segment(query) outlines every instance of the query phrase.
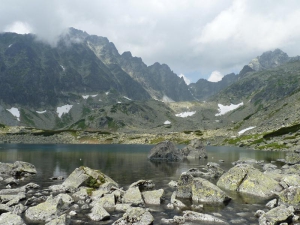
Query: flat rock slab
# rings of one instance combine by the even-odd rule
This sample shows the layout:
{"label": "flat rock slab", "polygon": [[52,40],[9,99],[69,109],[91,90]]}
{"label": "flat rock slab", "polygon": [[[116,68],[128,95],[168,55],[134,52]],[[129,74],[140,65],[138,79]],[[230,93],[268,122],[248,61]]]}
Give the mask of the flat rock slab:
{"label": "flat rock slab", "polygon": [[129,203],[135,205],[144,204],[144,201],[143,201],[141,193],[138,187],[131,187],[133,188],[129,188],[125,193],[123,197],[123,203]]}
{"label": "flat rock slab", "polygon": [[275,225],[280,224],[286,222],[291,219],[294,215],[294,208],[292,207],[288,207],[288,208],[283,205],[277,207],[272,209],[266,213],[262,214],[259,218],[259,225]]}
{"label": "flat rock slab", "polygon": [[89,214],[88,215],[89,218],[94,221],[99,221],[106,220],[110,218],[110,214],[103,208],[101,204],[97,203],[96,203],[91,210],[91,213]]}
{"label": "flat rock slab", "polygon": [[159,189],[159,190],[148,191],[142,192],[142,195],[144,200],[146,204],[159,205],[160,205],[162,197],[163,197],[164,191],[163,189]]}

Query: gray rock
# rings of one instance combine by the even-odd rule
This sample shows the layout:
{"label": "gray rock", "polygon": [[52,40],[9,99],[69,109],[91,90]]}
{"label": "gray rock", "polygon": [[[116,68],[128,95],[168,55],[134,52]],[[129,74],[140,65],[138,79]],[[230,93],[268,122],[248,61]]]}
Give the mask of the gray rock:
{"label": "gray rock", "polygon": [[202,178],[194,178],[193,182],[192,183],[192,200],[197,202],[208,203],[222,203],[230,200],[230,197],[227,196],[224,191],[223,192],[220,188],[206,180]]}
{"label": "gray rock", "polygon": [[259,225],[276,225],[282,223],[287,222],[293,218],[294,214],[294,208],[292,207],[287,207],[283,205],[277,207],[272,209],[266,213],[262,214],[259,218]]}
{"label": "gray rock", "polygon": [[288,152],[286,155],[285,159],[285,163],[292,165],[295,164],[299,164],[300,162],[300,153],[292,152]]}
{"label": "gray rock", "polygon": [[168,185],[173,188],[177,187],[177,182],[172,180],[172,181],[169,182]]}
{"label": "gray rock", "polygon": [[182,198],[191,198],[192,196],[192,185],[194,178],[192,175],[186,173],[182,173],[177,183],[177,197]]}
{"label": "gray rock", "polygon": [[92,213],[88,214],[88,217],[94,221],[99,221],[106,220],[110,218],[110,214],[101,206],[102,205],[98,203],[96,204],[95,204],[91,210],[91,212]]}
{"label": "gray rock", "polygon": [[123,203],[129,203],[135,205],[144,204],[144,201],[143,201],[141,193],[138,187],[132,187],[134,188],[129,188],[125,193],[123,197]]}
{"label": "gray rock", "polygon": [[68,216],[65,214],[64,214],[60,216],[59,217],[52,220],[46,223],[46,225],[68,225],[70,224],[70,220]]}
{"label": "gray rock", "polygon": [[131,204],[117,204],[116,203],[115,208],[116,211],[120,211],[124,212],[129,208],[131,207]]}
{"label": "gray rock", "polygon": [[292,186],[288,188],[279,193],[279,197],[280,203],[282,203],[295,206],[295,207],[300,208],[300,186]]}
{"label": "gray rock", "polygon": [[138,181],[133,183],[128,187],[130,188],[134,187],[138,187],[141,190],[154,188],[155,186],[155,185],[152,180],[140,180]]}
{"label": "gray rock", "polygon": [[26,198],[26,196],[24,192],[20,192],[17,194],[1,195],[0,194],[0,199],[1,203],[6,203],[7,206],[11,206],[16,205],[22,200]]}
{"label": "gray rock", "polygon": [[83,167],[76,168],[70,175],[63,183],[62,185],[65,187],[77,188],[84,184],[88,187],[94,188],[98,188],[105,183],[112,183],[116,186],[118,186],[116,182],[111,179],[111,178],[97,170],[94,170],[87,167]]}
{"label": "gray rock", "polygon": [[132,224],[139,225],[149,225],[153,223],[154,219],[152,215],[148,211],[143,208],[137,207],[133,207],[129,208],[123,216],[123,217],[114,222],[113,225],[134,225]]}
{"label": "gray rock", "polygon": [[45,222],[46,220],[50,220],[56,218],[59,214],[61,205],[63,205],[63,202],[61,198],[53,198],[51,195],[46,201],[35,206],[28,208],[25,212],[25,216],[28,220],[36,223],[41,222]]}
{"label": "gray rock", "polygon": [[171,196],[171,201],[170,201],[172,205],[171,207],[171,205],[168,207],[173,208],[175,207],[180,209],[188,207],[185,205],[185,204],[180,201],[181,200],[176,199],[177,193],[178,192],[173,192]]}
{"label": "gray rock", "polygon": [[183,158],[180,152],[174,144],[175,143],[173,143],[169,141],[166,141],[162,142],[153,147],[148,155],[148,159],[153,160],[172,161],[179,161]]}
{"label": "gray rock", "polygon": [[36,174],[37,172],[35,166],[29,163],[20,161],[16,161],[13,165],[13,168],[11,174],[15,176],[22,176],[26,174]]}
{"label": "gray rock", "polygon": [[5,213],[1,214],[0,219],[0,225],[26,225],[22,218],[19,216],[10,212]]}
{"label": "gray rock", "polygon": [[193,159],[198,158],[196,159],[203,158],[207,158],[207,154],[205,149],[201,141],[202,140],[197,139],[193,139],[189,145],[180,150],[183,157]]}
{"label": "gray rock", "polygon": [[217,183],[217,186],[223,189],[229,190],[252,195],[264,198],[267,198],[273,195],[280,188],[279,183],[275,180],[267,176],[252,166],[247,164],[241,164],[232,168],[227,172],[221,176]]}
{"label": "gray rock", "polygon": [[142,196],[144,200],[144,201],[146,204],[159,205],[161,202],[164,192],[163,188],[158,190],[148,191],[142,192]]}
{"label": "gray rock", "polygon": [[266,204],[266,207],[271,208],[269,209],[274,208],[277,206],[277,199],[274,199],[270,201]]}
{"label": "gray rock", "polygon": [[11,208],[4,204],[0,204],[0,214],[8,212],[11,212],[13,210]]}
{"label": "gray rock", "polygon": [[204,222],[220,224],[229,224],[223,220],[220,219],[214,216],[208,215],[210,214],[205,214],[197,212],[189,211],[185,211],[182,213],[184,213],[183,217],[184,217],[186,221],[195,221]]}
{"label": "gray rock", "polygon": [[92,206],[96,204],[97,204],[101,205],[104,209],[109,210],[114,210],[115,208],[115,198],[114,194],[105,194],[103,197],[92,203]]}

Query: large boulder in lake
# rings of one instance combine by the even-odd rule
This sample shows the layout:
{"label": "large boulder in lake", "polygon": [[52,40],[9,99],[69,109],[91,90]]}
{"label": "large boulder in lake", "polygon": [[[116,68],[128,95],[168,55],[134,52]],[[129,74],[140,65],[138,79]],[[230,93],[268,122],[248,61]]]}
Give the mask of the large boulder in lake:
{"label": "large boulder in lake", "polygon": [[192,200],[195,201],[205,203],[222,203],[230,200],[230,197],[227,196],[224,191],[223,192],[220,188],[206,180],[202,178],[196,178],[193,180],[192,187]]}
{"label": "large boulder in lake", "polygon": [[80,167],[75,169],[63,183],[62,186],[66,188],[77,188],[81,186],[82,185],[93,188],[98,188],[102,185],[106,183],[111,183],[116,186],[118,186],[118,184],[112,179],[98,170],[94,170],[90,168],[82,166]]}
{"label": "large boulder in lake", "polygon": [[217,183],[217,186],[223,189],[253,195],[258,197],[267,198],[271,196],[276,192],[280,190],[279,182],[275,180],[261,172],[255,168],[251,165],[245,164],[239,164],[232,168],[227,172],[221,176]]}
{"label": "large boulder in lake", "polygon": [[182,149],[181,148],[181,152],[183,156],[183,157],[191,159],[207,158],[207,153],[201,140],[197,139],[192,139],[194,140],[191,140],[190,144]]}
{"label": "large boulder in lake", "polygon": [[32,175],[37,173],[36,169],[34,165],[27,162],[17,161],[14,163],[1,163],[0,161],[0,174],[6,176],[11,176],[20,177],[25,176]]}
{"label": "large boulder in lake", "polygon": [[153,147],[148,155],[148,159],[152,160],[165,161],[179,161],[183,158],[180,152],[175,145],[175,144],[170,141],[165,141],[163,142],[162,142]]}

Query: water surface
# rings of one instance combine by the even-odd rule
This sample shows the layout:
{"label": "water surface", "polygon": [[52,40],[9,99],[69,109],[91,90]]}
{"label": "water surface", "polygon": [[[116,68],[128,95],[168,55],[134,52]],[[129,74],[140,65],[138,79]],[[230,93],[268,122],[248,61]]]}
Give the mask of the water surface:
{"label": "water surface", "polygon": [[[158,211],[154,213],[157,225],[161,217],[170,218],[174,215],[180,215],[181,212],[167,209],[166,204],[168,203],[173,190],[167,184],[172,180],[178,180],[181,173],[191,168],[200,167],[205,165],[209,162],[219,162],[220,159],[225,161],[220,165],[225,171],[232,167],[232,162],[245,158],[250,158],[269,162],[274,161],[279,158],[284,158],[284,153],[280,152],[269,152],[257,151],[234,147],[221,147],[207,146],[208,159],[186,160],[179,162],[168,163],[164,162],[150,162],[147,158],[147,154],[153,146],[149,145],[45,145],[3,144],[0,147],[0,162],[8,162],[23,161],[31,163],[36,166],[38,174],[32,178],[32,181],[46,188],[51,185],[58,183],[50,180],[51,177],[62,176],[66,177],[76,168],[80,166],[87,166],[91,168],[100,170],[112,178],[122,187],[126,188],[132,183],[141,179],[149,179],[154,181],[157,189],[164,188],[166,192],[166,203],[159,207],[151,208]],[[256,210],[262,208],[262,204],[249,204],[249,199],[242,198],[239,196],[232,196],[234,200],[230,202],[227,206],[217,207],[205,207],[205,212],[215,213],[219,213],[228,221],[247,217],[247,220],[240,223],[254,223],[258,220],[252,215]],[[240,224],[233,221],[232,224]]]}

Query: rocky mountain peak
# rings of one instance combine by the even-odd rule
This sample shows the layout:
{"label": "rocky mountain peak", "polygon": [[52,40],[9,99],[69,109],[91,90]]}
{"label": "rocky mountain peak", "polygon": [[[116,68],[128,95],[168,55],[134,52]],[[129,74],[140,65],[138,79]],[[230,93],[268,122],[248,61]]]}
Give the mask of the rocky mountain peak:
{"label": "rocky mountain peak", "polygon": [[286,53],[279,49],[275,49],[274,51],[268,51],[263,53],[262,55],[255,58],[251,60],[251,61],[248,65],[250,68],[256,71],[258,71],[273,68],[283,64],[289,61],[290,59],[288,55]]}

